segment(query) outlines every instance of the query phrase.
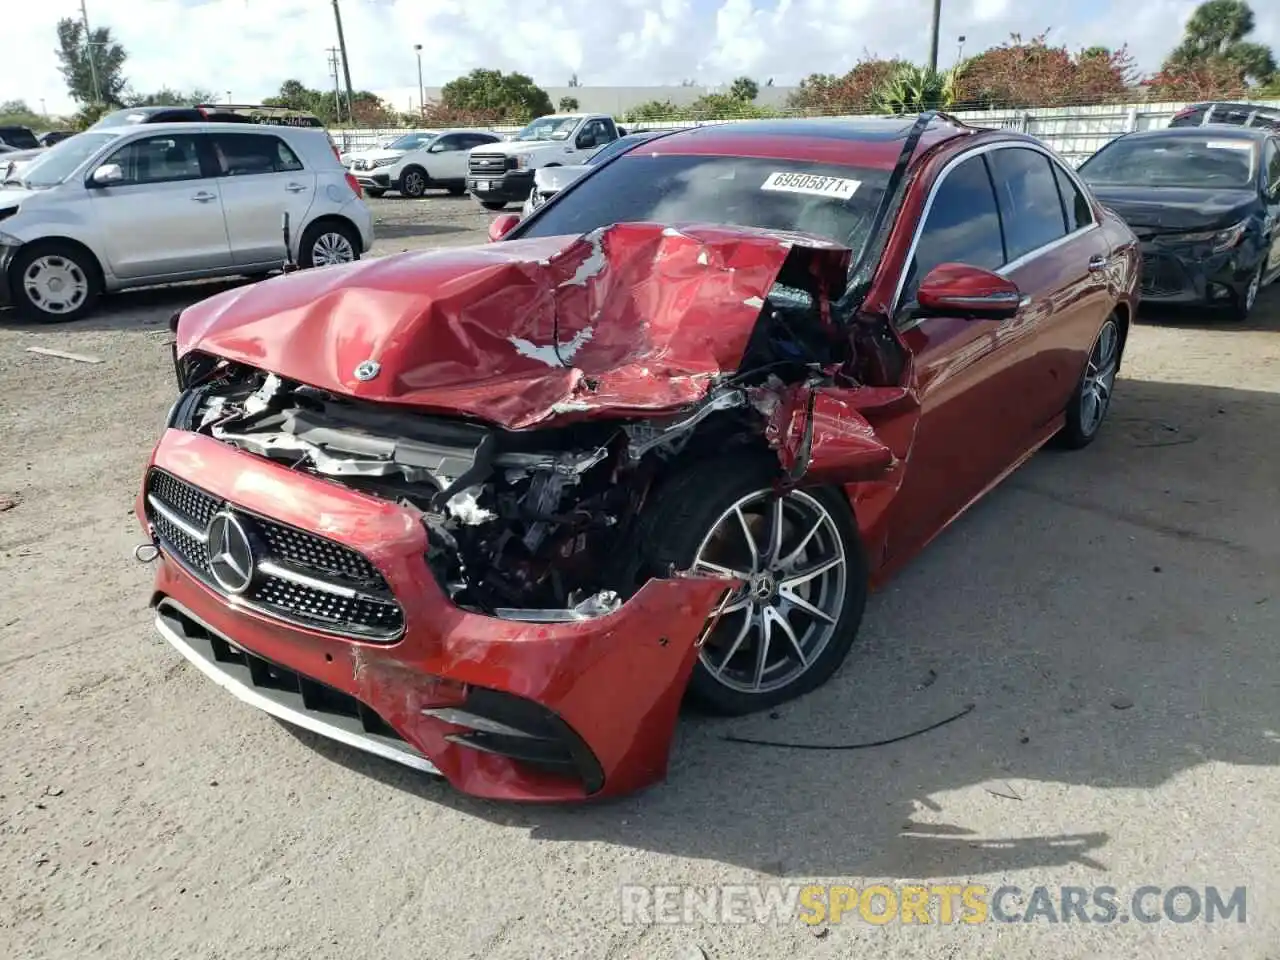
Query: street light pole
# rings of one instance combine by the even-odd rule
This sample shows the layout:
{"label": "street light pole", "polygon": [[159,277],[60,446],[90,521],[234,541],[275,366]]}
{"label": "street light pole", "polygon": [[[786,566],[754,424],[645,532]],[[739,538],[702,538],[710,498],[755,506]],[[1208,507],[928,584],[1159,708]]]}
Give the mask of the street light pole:
{"label": "street light pole", "polygon": [[930,43],[929,66],[931,71],[936,72],[938,64],[939,30],[940,23],[941,5],[942,0],[933,0],[930,34]]}
{"label": "street light pole", "polygon": [[95,100],[95,104],[103,102],[101,94],[91,34],[85,0],[81,0],[80,4],[84,31],[87,56],[90,68]]}
{"label": "street light pole", "polygon": [[420,118],[425,116],[425,100],[422,69],[422,59],[421,54],[422,48],[422,44],[415,44],[414,48],[417,57],[417,61],[419,92],[419,106]]}

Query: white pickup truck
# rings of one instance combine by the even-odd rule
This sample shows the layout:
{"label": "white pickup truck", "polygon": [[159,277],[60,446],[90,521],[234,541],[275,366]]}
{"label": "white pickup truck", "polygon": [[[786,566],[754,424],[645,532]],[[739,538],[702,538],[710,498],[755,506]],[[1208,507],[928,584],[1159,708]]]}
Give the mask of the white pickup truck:
{"label": "white pickup truck", "polygon": [[575,113],[544,116],[537,119],[511,138],[498,143],[480,145],[469,151],[467,189],[487,210],[502,210],[509,202],[523,202],[532,190],[534,171],[540,168],[580,164],[597,149],[617,139],[626,131],[618,127],[612,117],[604,114]]}

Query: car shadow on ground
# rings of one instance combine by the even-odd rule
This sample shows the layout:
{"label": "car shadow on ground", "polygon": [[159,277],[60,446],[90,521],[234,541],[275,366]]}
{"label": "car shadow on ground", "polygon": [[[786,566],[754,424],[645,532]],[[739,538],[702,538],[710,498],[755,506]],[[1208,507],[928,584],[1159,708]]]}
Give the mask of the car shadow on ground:
{"label": "car shadow on ground", "polygon": [[27,320],[12,310],[0,310],[0,329],[31,333],[38,332],[61,333],[73,336],[77,333],[117,330],[150,330],[166,328],[172,314],[197,302],[225,291],[256,282],[260,278],[235,277],[133,289],[105,295],[91,314],[82,319],[63,323],[44,323]]}
{"label": "car shadow on ground", "polygon": [[[859,644],[837,677],[819,691],[770,713],[735,719],[683,718],[667,782],[637,796],[577,807],[523,806],[474,801],[433,780],[299,731],[294,734],[331,760],[423,798],[552,841],[596,841],[747,867],[774,876],[967,876],[1072,864],[1109,869],[1108,847],[1118,823],[1083,819],[1071,802],[1072,788],[1151,789],[1203,764],[1272,765],[1280,763],[1276,715],[1280,660],[1276,655],[1280,521],[1270,509],[1280,464],[1271,439],[1280,415],[1280,394],[1122,379],[1105,433],[1079,453],[1042,452],[947,531],[869,604]],[[874,749],[810,751],[751,746],[724,741],[725,734],[816,744],[875,741],[922,728],[969,705],[974,711],[948,725],[902,742]],[[967,790],[965,802],[950,803],[950,791]]]}
{"label": "car shadow on ground", "polygon": [[1225,310],[1219,310],[1202,307],[1174,307],[1158,304],[1141,305],[1139,312],[1139,323],[1175,329],[1221,331],[1259,331],[1280,329],[1280,279],[1262,290],[1248,319],[1242,322],[1235,319]]}
{"label": "car shadow on ground", "polygon": [[376,239],[380,241],[418,237],[436,236],[469,232],[475,232],[468,227],[444,224],[410,223],[387,223],[379,221],[375,227]]}

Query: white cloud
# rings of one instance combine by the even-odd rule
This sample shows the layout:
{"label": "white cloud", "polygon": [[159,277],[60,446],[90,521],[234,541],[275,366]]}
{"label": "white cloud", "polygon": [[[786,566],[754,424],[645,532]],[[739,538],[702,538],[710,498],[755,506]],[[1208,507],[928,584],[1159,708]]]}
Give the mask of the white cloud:
{"label": "white cloud", "polygon": [[[690,78],[713,85],[743,74],[787,86],[813,71],[842,72],[863,52],[922,60],[927,53],[929,0],[591,0],[341,0],[354,85],[375,90],[414,88],[417,80],[413,43],[423,43],[424,81],[433,87],[479,66],[522,71],[548,86],[564,85],[573,72],[587,85],[658,85]],[[108,25],[130,53],[126,73],[136,90],[200,87],[252,102],[273,93],[284,79],[296,78],[314,87],[329,88],[325,50],[337,41],[329,2],[315,0],[87,0],[92,25]],[[956,35],[965,33],[967,53],[1004,40],[1012,31],[1030,37],[1052,25],[1051,39],[1076,47],[1097,43],[1117,46],[1127,41],[1144,68],[1153,70],[1177,40],[1196,0],[1083,0],[1077,4],[1013,3],[1008,0],[947,0],[939,44],[944,64],[954,57]],[[0,92],[56,112],[71,108],[54,57],[57,19],[79,14],[79,0],[7,0],[0,32]],[[1280,48],[1280,4],[1260,1],[1254,5],[1259,25],[1253,38]]]}

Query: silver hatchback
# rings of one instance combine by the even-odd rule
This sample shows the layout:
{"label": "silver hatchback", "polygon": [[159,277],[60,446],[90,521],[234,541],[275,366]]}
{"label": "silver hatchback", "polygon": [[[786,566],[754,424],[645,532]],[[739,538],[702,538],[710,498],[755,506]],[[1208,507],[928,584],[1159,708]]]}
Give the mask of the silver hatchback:
{"label": "silver hatchback", "polygon": [[0,189],[0,306],[9,303],[36,320],[73,320],[88,313],[101,293],[133,287],[232,275],[262,275],[280,267],[286,256],[282,226],[288,214],[291,259],[303,268],[357,260],[373,243],[373,219],[357,184],[341,165],[324,130],[231,123],[168,123],[84,132],[57,144]]}

